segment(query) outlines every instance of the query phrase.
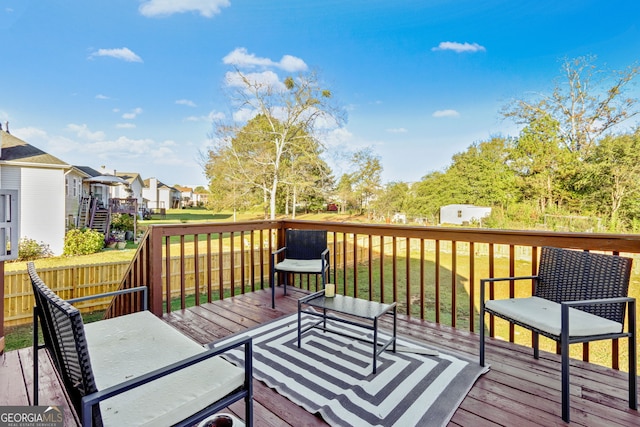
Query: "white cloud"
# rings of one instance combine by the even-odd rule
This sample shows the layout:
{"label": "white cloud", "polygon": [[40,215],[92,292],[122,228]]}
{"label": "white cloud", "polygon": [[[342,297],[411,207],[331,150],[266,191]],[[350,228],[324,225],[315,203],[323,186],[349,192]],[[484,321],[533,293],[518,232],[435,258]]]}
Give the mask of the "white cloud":
{"label": "white cloud", "polygon": [[138,107],[128,113],[124,113],[122,116],[123,119],[131,120],[136,118],[137,116],[143,112],[142,108],[140,108]]}
{"label": "white cloud", "polygon": [[96,57],[103,57],[101,56],[111,57],[129,62],[143,62],[141,58],[136,54],[128,48],[124,47],[125,48],[107,49],[100,49],[89,56],[89,59],[92,59]]}
{"label": "white cloud", "polygon": [[196,107],[196,105],[193,101],[185,99],[179,99],[181,100],[176,100],[175,103],[179,105],[183,105],[191,107]]}
{"label": "white cloud", "polygon": [[190,116],[185,119],[185,121],[194,122],[206,122],[210,123],[215,121],[222,120],[226,117],[224,113],[220,112],[212,111],[207,115],[205,116]]}
{"label": "white cloud", "polygon": [[85,124],[80,125],[74,124],[67,124],[66,129],[76,134],[77,137],[86,140],[95,141],[99,141],[104,140],[105,136],[105,132],[99,131],[93,132],[89,130],[88,126]]}
{"label": "white cloud", "polygon": [[306,64],[302,59],[289,55],[284,55],[280,61],[278,66],[285,71],[291,72],[302,71],[306,70],[308,68]]}
{"label": "white cloud", "polygon": [[447,109],[445,110],[441,110],[435,111],[432,115],[433,117],[438,118],[450,117],[455,118],[460,116],[459,112],[455,110],[451,109]]}
{"label": "white cloud", "polygon": [[431,51],[440,51],[451,50],[457,53],[461,53],[468,52],[473,53],[482,51],[482,52],[486,51],[486,48],[476,43],[471,44],[466,42],[464,43],[452,42],[446,41],[448,42],[441,42],[437,47],[433,47]]}
{"label": "white cloud", "polygon": [[386,129],[387,132],[392,133],[406,133],[409,131],[405,128],[389,128],[391,129]]}
{"label": "white cloud", "polygon": [[[258,73],[251,73],[243,74],[243,77],[247,79],[252,85],[275,88],[279,86],[284,90],[284,85],[279,79],[278,75],[272,71],[265,71]],[[228,86],[233,87],[246,87],[241,76],[236,72],[227,72],[225,75],[225,81]]]}
{"label": "white cloud", "polygon": [[257,111],[253,109],[245,108],[243,108],[233,113],[233,118],[236,122],[243,123],[247,122],[251,119],[257,115]]}
{"label": "white cloud", "polygon": [[94,97],[97,99],[105,100],[110,99],[108,96],[100,94],[98,94]]}
{"label": "white cloud", "polygon": [[129,129],[136,128],[136,125],[132,123],[118,123],[117,125],[116,123],[116,128],[121,129]]}
{"label": "white cloud", "polygon": [[239,68],[272,67],[278,68],[288,72],[304,71],[308,68],[306,63],[302,59],[289,55],[284,55],[278,63],[268,58],[257,57],[255,54],[249,54],[246,48],[236,48],[235,50],[226,55],[223,59],[223,63],[229,65],[233,65]]}
{"label": "white cloud", "polygon": [[141,14],[148,17],[161,16],[167,16],[178,13],[197,12],[203,17],[210,18],[221,12],[221,8],[230,6],[230,0],[147,0],[140,5],[139,10]]}

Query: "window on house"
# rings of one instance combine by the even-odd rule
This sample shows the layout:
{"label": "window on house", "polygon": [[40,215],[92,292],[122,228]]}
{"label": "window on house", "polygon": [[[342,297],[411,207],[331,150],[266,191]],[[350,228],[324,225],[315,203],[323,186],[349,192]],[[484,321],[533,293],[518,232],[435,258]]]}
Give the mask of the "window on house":
{"label": "window on house", "polygon": [[77,183],[78,180],[75,177],[73,180],[73,185],[72,190],[73,194],[72,195],[73,197],[77,197],[78,194],[77,191],[78,188]]}
{"label": "window on house", "polygon": [[70,193],[69,188],[69,179],[67,176],[65,179],[65,195],[68,196],[69,196]]}

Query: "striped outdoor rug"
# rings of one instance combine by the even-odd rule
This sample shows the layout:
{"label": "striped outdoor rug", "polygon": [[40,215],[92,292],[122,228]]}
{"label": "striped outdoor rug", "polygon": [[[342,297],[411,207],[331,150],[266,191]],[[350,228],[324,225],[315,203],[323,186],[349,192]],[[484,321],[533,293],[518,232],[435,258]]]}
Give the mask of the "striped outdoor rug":
{"label": "striped outdoor rug", "polygon": [[[486,369],[479,366],[477,362],[439,352],[439,356],[427,356],[411,352],[385,352],[378,357],[377,375],[372,375],[372,349],[370,344],[342,336],[313,329],[303,335],[302,348],[297,348],[297,315],[291,315],[246,331],[227,339],[231,340],[247,334],[253,336],[254,360],[254,377],[312,413],[319,413],[330,426],[439,426],[447,423],[476,380]],[[369,335],[371,331],[361,330],[354,326],[330,322],[330,326],[358,336]],[[424,350],[420,344],[398,337],[398,346]],[[228,358],[235,363],[242,363],[243,353],[239,351]],[[303,317],[303,324],[316,320],[310,317]]]}

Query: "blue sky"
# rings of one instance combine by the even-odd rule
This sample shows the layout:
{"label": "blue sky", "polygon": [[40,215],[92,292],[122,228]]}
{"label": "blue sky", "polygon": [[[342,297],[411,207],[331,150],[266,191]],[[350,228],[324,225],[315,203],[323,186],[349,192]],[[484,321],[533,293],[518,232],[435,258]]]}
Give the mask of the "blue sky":
{"label": "blue sky", "polygon": [[[517,135],[517,126],[500,118],[499,110],[511,100],[536,92],[550,92],[558,78],[562,59],[595,54],[600,68],[621,70],[640,60],[640,1],[554,1],[336,0],[45,0],[0,0],[0,122],[9,121],[11,133],[71,164],[141,173],[143,178],[156,177],[167,184],[206,185],[198,155],[211,145],[212,119],[233,114],[224,91],[224,76],[232,68],[224,58],[239,58],[253,65],[253,72],[275,71],[280,78],[300,70],[316,70],[348,114],[348,122],[325,141],[333,154],[370,146],[382,161],[384,181],[414,181],[449,164],[452,155],[494,135]],[[333,158],[327,158],[337,177],[349,167]],[[631,88],[631,96],[640,96],[638,87]]]}

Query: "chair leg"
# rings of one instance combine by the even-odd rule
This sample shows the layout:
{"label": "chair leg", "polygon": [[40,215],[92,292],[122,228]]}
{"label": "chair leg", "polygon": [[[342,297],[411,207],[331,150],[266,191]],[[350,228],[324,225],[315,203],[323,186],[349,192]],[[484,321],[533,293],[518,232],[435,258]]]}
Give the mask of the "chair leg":
{"label": "chair leg", "polygon": [[38,338],[39,334],[38,323],[38,312],[39,308],[36,306],[34,306],[33,315],[33,380],[33,405],[38,407],[39,403],[39,389],[39,364],[38,353],[39,345]]}
{"label": "chair leg", "polygon": [[536,332],[532,332],[532,344],[534,352],[534,357],[535,359],[539,359],[539,334]]}
{"label": "chair leg", "polygon": [[270,282],[271,280],[270,286],[271,284],[272,300],[272,309],[275,309],[275,272],[272,267],[271,274],[271,275]]}
{"label": "chair leg", "polygon": [[480,331],[479,356],[479,362],[480,366],[485,366],[485,298],[485,281],[481,279],[480,286],[480,308],[479,327]]}
{"label": "chair leg", "polygon": [[485,367],[485,320],[484,303],[485,302],[481,301],[480,315],[479,322],[480,335],[479,352],[479,362],[480,366]]}
{"label": "chair leg", "polygon": [[637,356],[636,321],[636,303],[634,301],[629,304],[628,311],[628,328],[630,333],[629,340],[629,356],[628,354],[629,362],[629,407],[634,410],[638,410],[637,399]]}
{"label": "chair leg", "polygon": [[569,361],[569,320],[568,305],[563,304],[561,308],[561,335],[560,339],[561,345],[561,379],[562,401],[562,417],[565,422],[570,423],[570,409],[569,370],[570,366]]}
{"label": "chair leg", "polygon": [[[286,295],[287,289],[288,280],[289,276],[292,273],[285,272],[284,282],[284,295]],[[295,284],[295,280],[294,278],[294,282]]]}

